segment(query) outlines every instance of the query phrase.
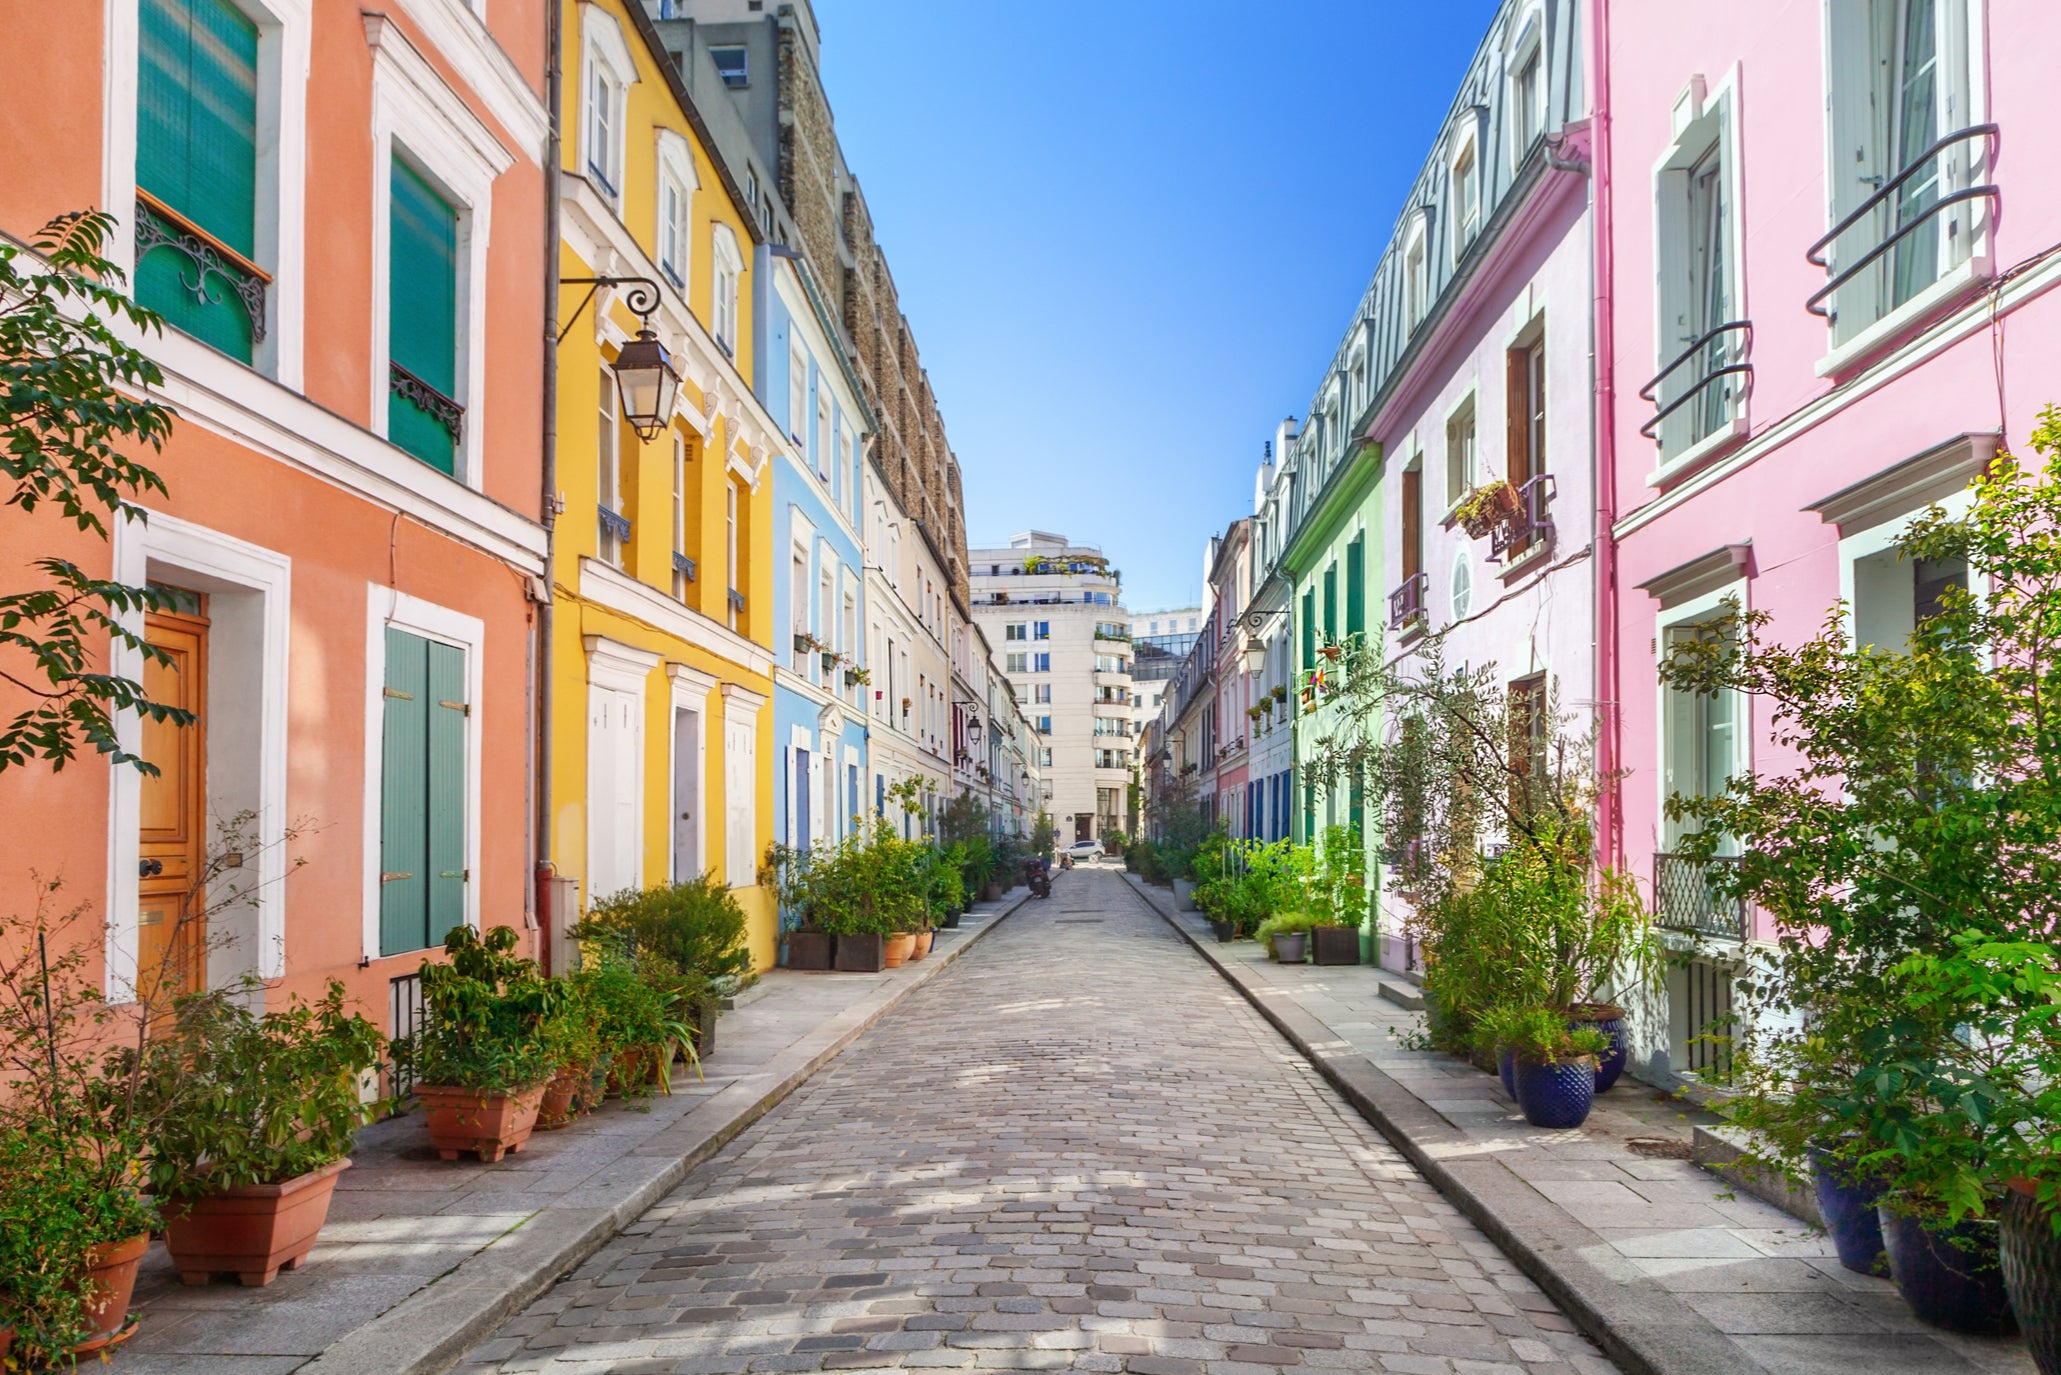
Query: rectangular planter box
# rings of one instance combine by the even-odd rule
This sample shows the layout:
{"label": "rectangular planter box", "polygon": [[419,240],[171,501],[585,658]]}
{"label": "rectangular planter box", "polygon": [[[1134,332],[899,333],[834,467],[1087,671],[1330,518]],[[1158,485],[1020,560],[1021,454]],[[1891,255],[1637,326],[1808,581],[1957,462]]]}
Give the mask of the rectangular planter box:
{"label": "rectangular planter box", "polygon": [[1318,965],[1355,965],[1360,963],[1360,941],[1358,928],[1346,926],[1318,927],[1312,929],[1313,962]]}
{"label": "rectangular planter box", "polygon": [[885,967],[885,937],[878,934],[841,936],[836,939],[834,968],[841,972],[878,973]]}
{"label": "rectangular planter box", "polygon": [[804,971],[828,971],[832,966],[832,938],[825,932],[795,931],[788,934],[788,969]]}

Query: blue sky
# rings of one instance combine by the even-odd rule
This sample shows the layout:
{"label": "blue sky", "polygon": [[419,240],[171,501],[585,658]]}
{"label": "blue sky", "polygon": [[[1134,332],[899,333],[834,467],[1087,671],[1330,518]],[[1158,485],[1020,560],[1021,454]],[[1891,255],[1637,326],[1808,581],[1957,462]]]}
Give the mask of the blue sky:
{"label": "blue sky", "polygon": [[976,545],[1034,525],[1102,546],[1123,573],[1132,610],[1175,604],[1199,595],[1204,541],[1250,507],[1254,469],[1280,417],[1304,412],[1495,6],[1492,0],[1267,0],[1237,5],[1210,0],[817,0],[825,80],[846,155],[862,185],[963,471],[969,538]]}

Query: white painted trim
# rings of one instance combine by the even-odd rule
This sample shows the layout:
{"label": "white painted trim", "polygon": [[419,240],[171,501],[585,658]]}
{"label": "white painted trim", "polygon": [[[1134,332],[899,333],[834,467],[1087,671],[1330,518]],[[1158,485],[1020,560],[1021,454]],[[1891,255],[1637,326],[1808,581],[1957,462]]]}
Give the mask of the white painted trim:
{"label": "white painted trim", "polygon": [[514,62],[486,26],[478,0],[398,0],[434,48],[450,64],[490,114],[514,140],[530,164],[543,166],[549,130],[549,112],[531,80]]}
{"label": "white painted trim", "polygon": [[583,635],[583,645],[588,658],[588,682],[592,685],[637,696],[641,700],[645,695],[649,677],[662,661],[663,656],[599,635]]}
{"label": "white painted trim", "polygon": [[[1667,634],[1672,629],[1708,621],[1719,613],[1727,601],[1735,603],[1742,613],[1751,609],[1752,582],[1743,565],[1737,565],[1731,578],[1721,586],[1665,609],[1656,609],[1652,651],[1655,673],[1656,783],[1654,825],[1654,845],[1664,845],[1667,832],[1668,698],[1671,691],[1657,671],[1668,655]],[[1737,712],[1732,776],[1753,773],[1753,695],[1733,691]]]}
{"label": "white painted trim", "polygon": [[666,663],[669,686],[667,781],[668,825],[667,830],[667,851],[674,877],[680,877],[679,858],[673,843],[678,818],[671,814],[678,804],[678,713],[683,710],[694,713],[701,726],[698,737],[691,742],[695,757],[695,774],[698,786],[693,802],[700,874],[714,869],[708,850],[707,800],[709,795],[707,728],[709,721],[709,698],[720,683],[715,676],[679,662]]}
{"label": "white painted trim", "polygon": [[[1855,565],[1858,561],[1893,549],[1908,530],[1936,504],[1952,519],[1965,518],[1973,508],[1974,492],[1963,489],[1935,502],[1923,502],[1903,513],[1858,530],[1838,540],[1839,591],[1841,624],[1847,644],[1852,648],[1856,640],[1854,615],[1856,590]],[[1971,587],[1979,575],[1972,566],[1969,570]]]}
{"label": "white painted trim", "polygon": [[379,948],[381,796],[383,746],[385,631],[389,626],[465,650],[468,693],[465,839],[466,867],[473,877],[466,883],[465,918],[468,927],[480,929],[481,845],[481,749],[486,708],[483,667],[486,632],[484,621],[375,583],[368,583],[365,673],[366,712],[363,784],[363,880],[362,953],[366,960],[382,959]]}
{"label": "white painted trim", "polygon": [[465,407],[465,421],[457,461],[458,479],[476,490],[483,485],[487,283],[494,179],[513,165],[514,158],[398,28],[382,14],[363,15],[366,39],[373,52],[372,100],[373,146],[370,399],[369,424],[376,435],[386,434],[389,388],[389,279],[392,164],[396,142],[406,149],[407,161],[436,184],[458,210],[459,277],[465,292],[457,346],[458,402]]}
{"label": "white painted trim", "polygon": [[[258,929],[257,973],[267,979],[284,976],[286,848],[291,559],[286,555],[163,513],[152,513],[146,523],[118,523],[112,534],[114,577],[133,586],[179,573],[257,593],[264,603],[259,660],[259,720],[254,742],[258,757],[258,799],[256,831],[260,859],[253,897]],[[105,994],[112,1001],[130,1001],[137,976],[141,777],[132,767],[111,769],[109,820]],[[140,681],[143,660],[138,652],[116,644],[111,653],[110,671]],[[141,719],[127,712],[116,718],[117,735],[124,749],[135,752],[141,744]],[[123,618],[131,629],[141,631],[141,616]]]}
{"label": "white painted trim", "polygon": [[[578,175],[584,178],[592,167],[616,181],[613,208],[619,208],[628,190],[629,173],[627,157],[628,91],[639,79],[636,63],[614,15],[593,0],[580,0],[580,58],[574,103],[579,112],[577,121]],[[614,105],[610,148],[596,148],[594,141],[592,89],[591,78],[598,69],[604,70]]]}
{"label": "white painted trim", "polygon": [[665,634],[714,654],[757,676],[770,677],[775,666],[772,651],[673,599],[669,594],[591,557],[581,556],[576,595],[602,609],[643,622]]}

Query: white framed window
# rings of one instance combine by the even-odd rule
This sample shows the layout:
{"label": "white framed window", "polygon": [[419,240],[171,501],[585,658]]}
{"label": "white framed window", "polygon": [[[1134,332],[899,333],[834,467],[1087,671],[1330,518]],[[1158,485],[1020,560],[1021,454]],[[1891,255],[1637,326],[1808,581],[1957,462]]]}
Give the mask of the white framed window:
{"label": "white framed window", "polygon": [[837,467],[833,479],[833,495],[842,510],[845,500],[845,485],[852,470],[853,456],[853,436],[848,424],[841,421],[838,431],[837,448]]}
{"label": "white framed window", "polygon": [[1426,216],[1422,210],[1413,215],[1406,236],[1404,254],[1404,302],[1406,327],[1413,330],[1421,323],[1428,309],[1430,287],[1428,273]]}
{"label": "white framed window", "polygon": [[1512,167],[1520,167],[1543,132],[1546,91],[1544,70],[1541,13],[1535,9],[1526,18],[1512,47],[1508,66]]}
{"label": "white framed window", "polygon": [[1677,99],[1674,115],[1675,137],[1654,169],[1659,290],[1656,295],[1655,420],[1653,431],[1663,467],[1692,460],[1745,431],[1748,373],[1727,370],[1746,366],[1748,340],[1739,271],[1742,259],[1738,220],[1737,86],[1730,73],[1715,90],[1706,92],[1702,78],[1695,78]]}
{"label": "white framed window", "polygon": [[686,501],[688,466],[688,443],[684,435],[675,432],[672,437],[672,550],[675,557],[672,584],[675,597],[683,602],[687,599],[689,578],[686,568],[680,566],[686,559]]}
{"label": "white framed window", "polygon": [[623,563],[623,545],[621,504],[621,423],[617,412],[618,393],[612,368],[605,365],[599,371],[597,457],[597,558],[619,569]]}
{"label": "white framed window", "polygon": [[[1896,545],[1926,508],[1921,506],[1888,520],[1843,536],[1839,543],[1841,591],[1849,640],[1857,649],[1879,654],[1905,654],[1917,625],[1942,609],[1949,588],[1971,591],[1970,572],[1964,559],[1918,560],[1906,558]],[[1938,502],[1950,517],[1961,517],[1971,508],[1972,496],[1964,489],[1945,496]]]}
{"label": "white framed window", "polygon": [[1028,623],[1004,623],[1005,641],[1021,641],[1028,638]]}
{"label": "white framed window", "polygon": [[789,437],[796,447],[796,458],[800,459],[807,443],[808,360],[800,341],[791,341],[788,357],[788,411],[786,419]]}
{"label": "white framed window", "polygon": [[758,772],[756,766],[758,716],[767,698],[735,684],[721,683],[724,717],[725,841],[726,881],[731,888],[752,887],[756,882]]}
{"label": "white framed window", "polygon": [[1853,219],[1824,249],[1828,286],[1846,272],[1854,274],[1813,307],[1827,313],[1834,350],[1868,340],[1875,325],[1904,313],[1940,285],[1985,273],[1990,201],[1981,196],[1944,205],[1943,201],[1988,181],[1990,145],[1985,136],[1954,137],[1985,120],[1980,61],[1972,46],[1979,31],[1974,0],[1825,0],[1826,39],[1828,231]]}
{"label": "white framed window", "polygon": [[581,89],[580,152],[582,172],[610,204],[620,209],[624,184],[624,140],[628,89],[639,80],[635,63],[618,23],[601,5],[581,5]]}
{"label": "white framed window", "polygon": [[1012,674],[1022,674],[1028,672],[1028,655],[1024,653],[1008,653],[1005,658],[1005,672]]}
{"label": "white framed window", "polygon": [[1452,251],[1456,264],[1479,230],[1481,199],[1476,139],[1470,128],[1460,138],[1450,166],[1451,201],[1453,222]]}
{"label": "white framed window", "polygon": [[[835,591],[837,573],[832,561],[827,557],[819,561],[818,593],[815,614],[817,620],[819,640],[827,645],[833,643],[836,632],[835,618],[837,614]],[[821,682],[826,687],[834,687],[831,677],[832,670],[821,670]]]}
{"label": "white framed window", "polygon": [[657,165],[658,179],[655,207],[657,218],[655,237],[657,263],[662,274],[684,298],[690,284],[692,197],[699,185],[691,146],[684,136],[673,130],[658,131]]}
{"label": "white framed window", "polygon": [[820,477],[827,482],[831,478],[829,460],[832,449],[833,420],[830,391],[819,376],[816,389],[815,428],[809,439],[814,463]]}
{"label": "white framed window", "polygon": [[1446,424],[1445,502],[1448,512],[1456,507],[1474,486],[1477,479],[1476,446],[1477,433],[1476,396],[1471,390],[1448,418]]}
{"label": "white framed window", "polygon": [[735,480],[726,480],[726,525],[725,529],[726,547],[725,575],[731,595],[728,599],[727,622],[729,628],[734,631],[740,627],[735,594],[741,590],[737,585],[740,580],[739,553],[739,491]]}
{"label": "white framed window", "polygon": [[711,225],[712,246],[711,325],[718,345],[728,357],[734,358],[739,344],[739,294],[744,264],[734,232],[726,224]]}
{"label": "white framed window", "polygon": [[791,666],[796,673],[806,676],[809,672],[811,652],[799,642],[799,637],[810,634],[810,557],[807,543],[798,537],[791,546],[790,575],[790,626],[797,641],[792,648]]}
{"label": "white framed window", "polygon": [[1038,683],[1033,686],[1033,701],[1037,704],[1050,704],[1052,700],[1052,685],[1048,683]]}
{"label": "white framed window", "polygon": [[[1705,798],[1721,795],[1729,779],[1749,767],[1745,726],[1747,715],[1745,695],[1730,689],[1709,693],[1694,693],[1662,685],[1662,837],[1665,850],[1672,852],[1685,834],[1696,828],[1692,821],[1669,819],[1665,814],[1668,797]],[[1723,622],[1727,612],[1740,605],[1744,584],[1737,583],[1680,605],[1664,614],[1657,646],[1662,664],[1682,643],[1714,639],[1727,633]]]}

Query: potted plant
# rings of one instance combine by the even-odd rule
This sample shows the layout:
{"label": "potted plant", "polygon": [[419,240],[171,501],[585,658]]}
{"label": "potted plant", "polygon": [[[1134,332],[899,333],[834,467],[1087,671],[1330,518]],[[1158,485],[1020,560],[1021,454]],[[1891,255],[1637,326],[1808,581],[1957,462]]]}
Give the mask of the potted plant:
{"label": "potted plant", "polygon": [[607,1093],[611,1096],[639,1097],[657,1088],[669,1091],[670,1045],[682,1035],[671,1012],[671,1000],[651,974],[652,957],[640,957],[619,946],[597,945],[588,965],[568,979],[580,998],[594,1009],[598,1045],[608,1058]]}
{"label": "potted plant", "polygon": [[1310,932],[1316,965],[1352,965],[1360,962],[1360,930],[1366,919],[1368,897],[1363,874],[1363,851],[1358,828],[1350,826],[1327,826],[1307,883],[1307,905],[1313,924]]}
{"label": "potted plant", "polygon": [[360,1075],[379,1064],[385,1038],[365,1019],[346,1010],[344,985],[331,979],[322,998],[257,1015],[243,1001],[249,987],[181,999],[172,1036],[147,1048],[139,1089],[157,1113],[148,1173],[152,1193],[165,1213],[167,1249],[185,1284],[202,1284],[214,1273],[234,1273],[245,1286],[264,1286],[305,1259],[320,1232],[355,1129],[385,1111],[385,1103],[360,1097]]}
{"label": "potted plant", "polygon": [[560,984],[544,979],[534,961],[513,954],[519,936],[512,927],[493,927],[483,936],[461,925],[448,934],[445,945],[449,963],[424,963],[422,974],[425,1021],[404,1051],[417,1076],[416,1096],[425,1109],[431,1142],[444,1161],[470,1151],[489,1164],[525,1146],[533,1130],[545,1086],[557,1070],[545,1025],[563,994]]}
{"label": "potted plant", "polygon": [[1514,1095],[1528,1123],[1542,1128],[1562,1130],[1581,1126],[1591,1111],[1595,1093],[1595,1058],[1607,1047],[1607,1038],[1591,1026],[1570,1026],[1564,1014],[1553,1008],[1535,1006],[1498,1010],[1489,1028],[1497,1041],[1511,1052],[1514,1063]]}
{"label": "potted plant", "polygon": [[843,676],[846,687],[870,685],[871,679],[869,670],[864,667],[852,667],[845,670]]}
{"label": "potted plant", "polygon": [[1470,491],[1455,509],[1454,517],[1472,539],[1486,538],[1496,528],[1515,520],[1520,513],[1520,502],[1515,488],[1506,480],[1497,480]]}
{"label": "potted plant", "polygon": [[1308,934],[1314,923],[1314,918],[1307,911],[1288,911],[1276,914],[1262,923],[1255,932],[1255,937],[1266,945],[1271,958],[1282,964],[1302,964],[1306,959]]}
{"label": "potted plant", "polygon": [[576,980],[566,978],[559,1003],[545,1026],[545,1034],[557,1071],[547,1083],[541,1099],[536,1126],[538,1130],[554,1130],[566,1126],[591,1109],[597,1096],[592,1090],[597,1066],[605,1062],[601,1038],[601,1011]]}
{"label": "potted plant", "polygon": [[832,936],[815,924],[808,852],[776,842],[769,845],[757,876],[761,884],[773,889],[778,899],[781,930],[781,964],[792,970],[820,972],[832,968]]}
{"label": "potted plant", "polygon": [[[80,1140],[66,1124],[30,1117],[0,1123],[0,1327],[8,1330],[24,1369],[67,1366],[72,1353],[98,1350],[124,1335],[136,1274],[158,1214],[150,1201],[124,1182],[109,1188],[108,1158]],[[134,1171],[118,1165],[115,1179],[126,1180]]]}

